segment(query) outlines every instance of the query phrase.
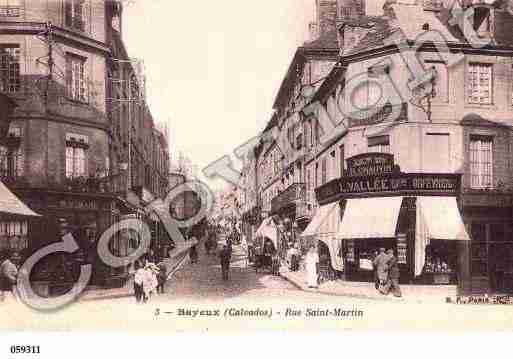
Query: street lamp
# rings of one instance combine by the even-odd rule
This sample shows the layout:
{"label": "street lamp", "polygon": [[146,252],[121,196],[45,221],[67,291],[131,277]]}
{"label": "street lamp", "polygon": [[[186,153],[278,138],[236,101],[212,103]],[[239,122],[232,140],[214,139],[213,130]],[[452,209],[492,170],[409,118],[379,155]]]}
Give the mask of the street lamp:
{"label": "street lamp", "polygon": [[[424,82],[420,83],[413,91],[414,95],[409,102],[414,106],[422,110],[427,116],[428,122],[431,122],[432,118],[432,99],[436,97],[436,82],[438,75],[437,69],[433,66],[427,74],[428,79]],[[422,104],[425,99],[427,101],[426,105]]]}

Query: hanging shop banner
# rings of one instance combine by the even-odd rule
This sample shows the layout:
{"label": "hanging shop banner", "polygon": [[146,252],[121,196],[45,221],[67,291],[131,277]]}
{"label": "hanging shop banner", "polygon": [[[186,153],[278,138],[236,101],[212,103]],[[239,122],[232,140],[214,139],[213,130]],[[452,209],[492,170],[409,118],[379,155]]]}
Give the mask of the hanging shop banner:
{"label": "hanging shop banner", "polygon": [[[461,175],[459,174],[402,173],[393,162],[393,156],[388,154],[370,153],[348,159],[349,174],[353,174],[356,176],[345,176],[330,182],[320,187],[315,190],[317,200],[321,205],[335,200],[373,196],[408,195],[426,195],[457,196],[460,190]],[[369,175],[360,175],[366,173]]]}
{"label": "hanging shop banner", "polygon": [[382,153],[367,153],[352,157],[346,160],[347,164],[347,175],[351,177],[355,177],[379,175],[386,174],[394,172],[395,166],[394,161],[394,157],[392,154]]}

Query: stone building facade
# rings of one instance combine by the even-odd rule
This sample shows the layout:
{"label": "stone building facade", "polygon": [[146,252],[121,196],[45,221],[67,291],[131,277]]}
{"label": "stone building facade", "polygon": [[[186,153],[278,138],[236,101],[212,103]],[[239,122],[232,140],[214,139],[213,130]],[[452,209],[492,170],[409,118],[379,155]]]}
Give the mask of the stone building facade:
{"label": "stone building facade", "polygon": [[[129,118],[126,113],[115,118],[111,101],[113,89],[111,71],[115,59],[122,58],[121,22],[122,6],[120,2],[99,0],[19,0],[0,6],[0,90],[16,101],[17,108],[12,117],[8,142],[0,148],[0,177],[26,203],[44,217],[30,223],[28,233],[28,248],[23,249],[26,255],[52,242],[59,241],[63,232],[72,232],[82,248],[77,256],[80,260],[93,261],[92,253],[98,236],[122,215],[137,212],[135,204],[129,204],[126,200],[142,205],[147,201],[164,195],[168,187],[169,162],[168,145],[164,133],[156,128],[145,102],[141,101],[137,119]],[[133,181],[126,182],[127,158],[129,122],[132,126],[131,147],[133,163],[128,166],[132,171]],[[124,94],[117,93],[116,99],[125,99]],[[52,272],[46,266],[40,272]],[[62,258],[63,266],[69,259]]]}
{"label": "stone building facade", "polygon": [[[365,266],[378,246],[392,247],[400,258],[403,282],[432,284],[456,284],[462,292],[501,292],[513,290],[513,208],[511,120],[513,111],[513,44],[509,32],[513,25],[509,1],[463,3],[463,10],[473,7],[475,17],[472,25],[478,40],[490,40],[485,46],[475,47],[458,26],[450,23],[454,2],[436,1],[386,2],[381,16],[367,16],[365,1],[317,1],[319,23],[332,18],[334,8],[338,9],[333,33],[321,33],[330,26],[312,26],[321,32],[315,40],[298,49],[277,96],[274,116],[262,135],[264,147],[258,160],[263,166],[258,175],[268,176],[264,169],[273,145],[281,151],[280,170],[273,180],[258,180],[262,204],[272,197],[270,214],[298,225],[298,237],[309,243],[317,243],[321,257],[321,269],[329,278],[336,272],[347,280],[373,280],[365,275]],[[425,38],[434,34],[449,50],[441,51]],[[429,74],[421,86],[412,82],[419,72]],[[383,213],[394,212],[395,222],[389,224]],[[372,230],[386,222],[390,225],[387,231]],[[383,166],[365,168],[361,165],[375,161]],[[272,186],[262,184],[266,182],[279,184],[277,196]],[[271,141],[265,141],[271,128],[275,133]],[[281,133],[288,143],[278,140]],[[438,231],[437,223],[446,226]],[[354,79],[364,79],[355,85]],[[419,66],[411,59],[416,56]]]}

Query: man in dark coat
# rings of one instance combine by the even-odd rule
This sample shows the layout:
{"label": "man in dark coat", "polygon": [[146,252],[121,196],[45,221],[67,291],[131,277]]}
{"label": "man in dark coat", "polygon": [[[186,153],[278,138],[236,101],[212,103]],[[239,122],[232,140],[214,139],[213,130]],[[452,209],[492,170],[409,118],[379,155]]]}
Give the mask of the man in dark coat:
{"label": "man in dark coat", "polygon": [[400,270],[398,264],[398,260],[394,253],[392,249],[387,250],[387,254],[390,258],[387,263],[388,269],[388,279],[387,283],[385,287],[385,294],[392,292],[395,297],[402,297],[402,295],[399,284],[400,274]]}
{"label": "man in dark coat", "polygon": [[385,252],[385,248],[380,248],[378,254],[373,261],[373,265],[375,269],[378,282],[377,290],[381,293],[386,294],[385,288],[388,278],[388,269],[387,262],[391,259]]}
{"label": "man in dark coat", "polygon": [[224,245],[219,255],[221,264],[222,273],[222,277],[225,281],[229,279],[229,273],[231,257],[231,254],[229,250],[227,245]]}

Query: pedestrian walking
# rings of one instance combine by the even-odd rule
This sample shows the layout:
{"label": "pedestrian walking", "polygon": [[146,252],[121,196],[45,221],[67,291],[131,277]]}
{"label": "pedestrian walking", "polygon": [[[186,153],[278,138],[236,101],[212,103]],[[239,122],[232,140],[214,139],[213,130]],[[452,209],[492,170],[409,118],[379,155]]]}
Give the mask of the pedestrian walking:
{"label": "pedestrian walking", "polygon": [[231,257],[233,250],[233,242],[231,238],[229,236],[226,240],[226,245],[227,245],[230,256]]}
{"label": "pedestrian walking", "polygon": [[377,290],[382,294],[387,294],[386,291],[385,286],[387,282],[388,278],[388,266],[387,264],[390,258],[385,252],[385,248],[380,248],[379,253],[373,261],[373,265],[376,271],[375,277],[378,281],[377,286]]}
{"label": "pedestrian walking", "polygon": [[137,303],[141,303],[143,300],[144,293],[143,288],[143,283],[146,272],[139,261],[134,262],[134,295]]}
{"label": "pedestrian walking", "polygon": [[211,234],[208,234],[204,241],[204,243],[205,251],[206,255],[210,255],[211,246],[210,235]]}
{"label": "pedestrian walking", "polygon": [[143,299],[144,303],[148,302],[152,295],[156,290],[158,286],[158,281],[157,277],[158,273],[158,267],[154,263],[148,262],[147,263],[144,269],[143,284],[143,289],[144,295]]}
{"label": "pedestrian walking", "polygon": [[158,266],[159,271],[158,274],[158,279],[157,294],[164,294],[165,292],[165,284],[167,280],[167,268],[164,262],[160,262]]}
{"label": "pedestrian walking", "polygon": [[299,267],[299,251],[298,246],[297,244],[293,244],[289,249],[289,251],[290,269],[293,273],[294,272],[298,271]]}
{"label": "pedestrian walking", "polygon": [[227,245],[225,244],[219,254],[221,266],[223,280],[227,281],[229,278],[230,263],[231,259],[231,254],[229,250]]}
{"label": "pedestrian walking", "polygon": [[398,260],[394,253],[393,249],[389,249],[387,252],[389,259],[387,263],[388,269],[388,278],[387,283],[385,287],[385,294],[391,293],[396,297],[402,297],[402,295],[399,284],[400,274],[400,270],[398,264]]}
{"label": "pedestrian walking", "polygon": [[241,238],[240,242],[241,246],[241,250],[245,257],[244,262],[246,268],[248,267],[249,255],[249,251],[248,244],[244,235],[242,235]]}
{"label": "pedestrian walking", "polygon": [[213,230],[210,234],[209,240],[210,244],[210,249],[212,254],[215,255],[217,248],[218,243],[217,242],[217,235],[215,230]]}
{"label": "pedestrian walking", "polygon": [[0,265],[0,300],[4,300],[7,294],[11,292],[14,297],[16,297],[15,286],[17,282],[18,270],[18,266],[20,262],[21,258],[17,252],[13,252],[5,258]]}
{"label": "pedestrian walking", "polygon": [[313,244],[309,250],[306,256],[305,262],[306,266],[307,286],[310,288],[318,288],[318,275],[319,257],[315,246]]}
{"label": "pedestrian walking", "polygon": [[191,247],[189,251],[189,255],[191,263],[192,264],[196,264],[198,261],[198,254],[196,245],[195,245]]}

